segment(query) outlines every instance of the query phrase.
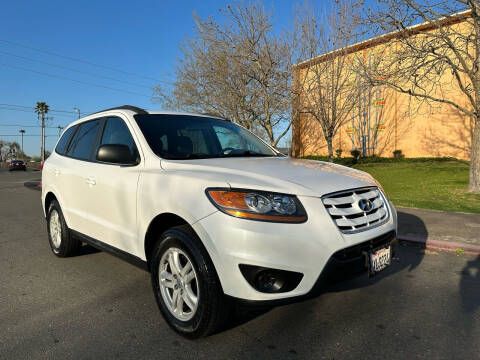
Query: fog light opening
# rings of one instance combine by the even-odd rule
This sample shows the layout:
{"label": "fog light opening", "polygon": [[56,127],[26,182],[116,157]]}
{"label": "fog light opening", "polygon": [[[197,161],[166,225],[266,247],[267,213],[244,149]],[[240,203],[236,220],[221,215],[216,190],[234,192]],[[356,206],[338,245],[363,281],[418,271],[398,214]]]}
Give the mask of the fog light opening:
{"label": "fog light opening", "polygon": [[264,271],[261,271],[256,277],[255,281],[256,287],[259,291],[264,292],[271,293],[278,292],[284,287],[285,281],[278,273],[268,270]]}
{"label": "fog light opening", "polygon": [[243,264],[239,264],[240,271],[249,284],[257,291],[265,293],[280,293],[292,291],[298,286],[303,277],[302,273],[295,272],[252,265]]}

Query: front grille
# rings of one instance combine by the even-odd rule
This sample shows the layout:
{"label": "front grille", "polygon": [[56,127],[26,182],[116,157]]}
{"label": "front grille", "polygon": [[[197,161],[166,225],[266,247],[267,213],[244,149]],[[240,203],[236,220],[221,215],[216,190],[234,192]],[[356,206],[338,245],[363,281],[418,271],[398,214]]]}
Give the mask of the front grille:
{"label": "front grille", "polygon": [[[389,213],[383,196],[377,187],[370,187],[344,191],[326,195],[322,197],[323,204],[339,229],[344,233],[349,233],[363,231],[379,225],[386,221],[389,217]],[[371,205],[371,209],[365,210],[361,209],[359,202],[367,199]]]}

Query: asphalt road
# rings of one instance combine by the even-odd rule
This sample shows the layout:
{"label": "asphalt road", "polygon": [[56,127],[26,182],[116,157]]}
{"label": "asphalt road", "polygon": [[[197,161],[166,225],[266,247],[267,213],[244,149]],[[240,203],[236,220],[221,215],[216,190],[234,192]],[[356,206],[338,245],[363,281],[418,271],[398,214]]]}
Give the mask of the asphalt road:
{"label": "asphalt road", "polygon": [[170,330],[158,312],[150,285],[149,274],[107,254],[86,248],[83,255],[66,259],[55,258],[49,248],[40,203],[40,192],[23,186],[23,181],[38,178],[39,172],[0,172],[0,359],[60,359],[77,358],[94,359],[119,358],[197,359],[480,359],[480,258],[427,251],[408,246],[402,246],[394,264],[380,275],[371,279],[364,276],[336,285],[315,299],[276,308],[247,317],[232,318],[229,329],[208,338],[195,341],[184,340]]}

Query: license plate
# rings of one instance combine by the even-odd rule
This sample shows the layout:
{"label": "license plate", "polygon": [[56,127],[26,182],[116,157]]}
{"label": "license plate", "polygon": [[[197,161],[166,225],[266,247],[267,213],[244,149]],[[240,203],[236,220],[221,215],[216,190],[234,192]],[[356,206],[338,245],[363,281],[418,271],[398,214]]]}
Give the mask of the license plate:
{"label": "license plate", "polygon": [[391,259],[390,245],[389,247],[376,250],[370,253],[370,272],[373,274],[381,271],[390,265]]}

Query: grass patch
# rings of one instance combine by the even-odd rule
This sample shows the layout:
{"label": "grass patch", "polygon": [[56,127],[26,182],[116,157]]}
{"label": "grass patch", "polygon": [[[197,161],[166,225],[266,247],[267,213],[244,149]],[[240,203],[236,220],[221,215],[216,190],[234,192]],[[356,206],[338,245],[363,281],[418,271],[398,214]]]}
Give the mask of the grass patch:
{"label": "grass patch", "polygon": [[353,164],[353,158],[344,158],[337,162],[369,173],[381,183],[389,198],[394,204],[400,206],[473,213],[480,213],[480,195],[466,193],[469,175],[469,162],[448,158],[419,158],[403,159],[381,158],[390,160],[375,161],[371,158],[359,159],[358,164]]}

